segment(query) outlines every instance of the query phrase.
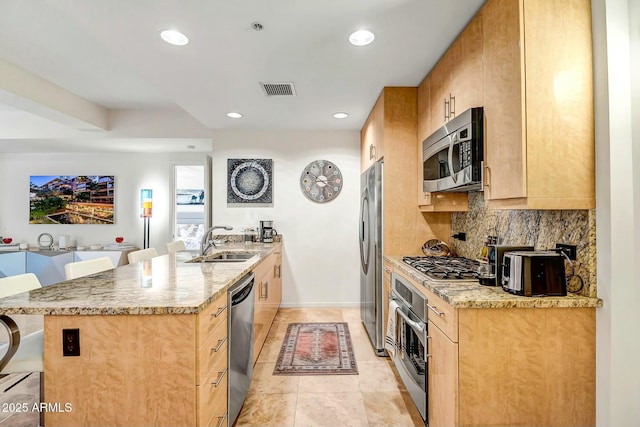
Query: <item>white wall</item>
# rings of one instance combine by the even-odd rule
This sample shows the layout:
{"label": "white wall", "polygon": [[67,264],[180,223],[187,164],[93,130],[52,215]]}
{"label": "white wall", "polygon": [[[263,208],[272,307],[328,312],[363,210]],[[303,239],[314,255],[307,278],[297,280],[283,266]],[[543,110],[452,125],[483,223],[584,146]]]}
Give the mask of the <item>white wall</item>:
{"label": "white wall", "polygon": [[640,216],[640,83],[638,79],[640,72],[640,2],[633,0],[592,0],[594,52],[596,134],[597,244],[598,294],[605,304],[597,313],[596,379],[597,383],[596,422],[598,426],[637,426],[640,421],[640,364],[640,342],[637,331],[640,320]]}
{"label": "white wall", "polygon": [[[150,244],[161,253],[165,253],[165,244],[171,240],[171,208],[172,199],[169,192],[172,175],[172,161],[190,159],[203,159],[203,154],[188,155],[184,154],[100,153],[78,154],[0,154],[0,235],[12,237],[16,242],[26,242],[37,247],[37,236],[46,231],[53,236],[56,243],[58,235],[68,235],[80,245],[113,243],[116,236],[124,236],[127,241],[133,243],[139,247],[143,246],[143,227],[142,220],[139,216],[141,188],[153,188],[153,216],[150,221]],[[115,205],[115,225],[51,225],[29,224],[29,175],[114,175],[116,184]]]}
{"label": "white wall", "polygon": [[[235,230],[248,225],[257,227],[260,220],[274,220],[274,227],[284,236],[283,275],[283,306],[354,306],[359,304],[359,265],[358,232],[360,166],[359,132],[345,132],[295,131],[287,132],[221,131],[214,133],[213,152],[213,224],[233,225]],[[273,160],[273,202],[272,206],[226,205],[227,158],[268,158]],[[344,178],[344,184],[340,195],[331,202],[320,204],[310,201],[302,194],[299,183],[301,172],[308,163],[318,159],[328,160],[339,166]]]}

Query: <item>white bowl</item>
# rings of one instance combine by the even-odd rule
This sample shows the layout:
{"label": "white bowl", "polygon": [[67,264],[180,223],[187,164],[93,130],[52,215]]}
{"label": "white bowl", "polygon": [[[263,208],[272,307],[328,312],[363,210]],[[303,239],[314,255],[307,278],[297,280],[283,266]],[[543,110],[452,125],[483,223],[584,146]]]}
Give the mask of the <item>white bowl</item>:
{"label": "white bowl", "polygon": [[100,245],[91,245],[90,248],[92,250],[98,250],[102,249],[102,246]]}
{"label": "white bowl", "polygon": [[77,245],[76,250],[81,251],[86,249],[86,247],[84,246],[78,246]]}

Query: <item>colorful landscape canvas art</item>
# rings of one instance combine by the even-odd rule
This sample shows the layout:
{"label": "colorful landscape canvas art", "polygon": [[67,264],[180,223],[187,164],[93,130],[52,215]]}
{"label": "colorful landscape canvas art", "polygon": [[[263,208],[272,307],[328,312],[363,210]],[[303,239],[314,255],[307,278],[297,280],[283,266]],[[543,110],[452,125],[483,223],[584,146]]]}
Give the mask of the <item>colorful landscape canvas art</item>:
{"label": "colorful landscape canvas art", "polygon": [[29,223],[34,224],[114,224],[115,176],[61,175],[59,176],[30,176],[30,188],[29,192],[30,214]]}

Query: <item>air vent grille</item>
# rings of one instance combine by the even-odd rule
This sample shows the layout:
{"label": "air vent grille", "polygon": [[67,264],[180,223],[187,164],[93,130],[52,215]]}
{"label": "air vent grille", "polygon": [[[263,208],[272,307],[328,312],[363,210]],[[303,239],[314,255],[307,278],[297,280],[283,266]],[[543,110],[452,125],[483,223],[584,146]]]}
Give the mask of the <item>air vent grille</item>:
{"label": "air vent grille", "polygon": [[296,96],[295,88],[293,83],[281,83],[283,82],[275,83],[265,83],[261,82],[260,85],[262,89],[266,96]]}

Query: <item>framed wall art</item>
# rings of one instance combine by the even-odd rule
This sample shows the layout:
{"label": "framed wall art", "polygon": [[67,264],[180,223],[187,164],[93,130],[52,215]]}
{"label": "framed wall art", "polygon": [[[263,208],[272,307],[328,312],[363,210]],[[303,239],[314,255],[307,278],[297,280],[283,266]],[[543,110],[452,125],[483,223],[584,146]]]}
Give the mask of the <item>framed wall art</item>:
{"label": "framed wall art", "polygon": [[30,176],[30,187],[29,192],[30,214],[29,223],[34,224],[114,224],[115,176],[108,176],[69,175],[71,176]]}
{"label": "framed wall art", "polygon": [[227,164],[227,203],[259,203],[264,204],[272,203],[273,181],[273,164],[272,159],[228,159]]}

